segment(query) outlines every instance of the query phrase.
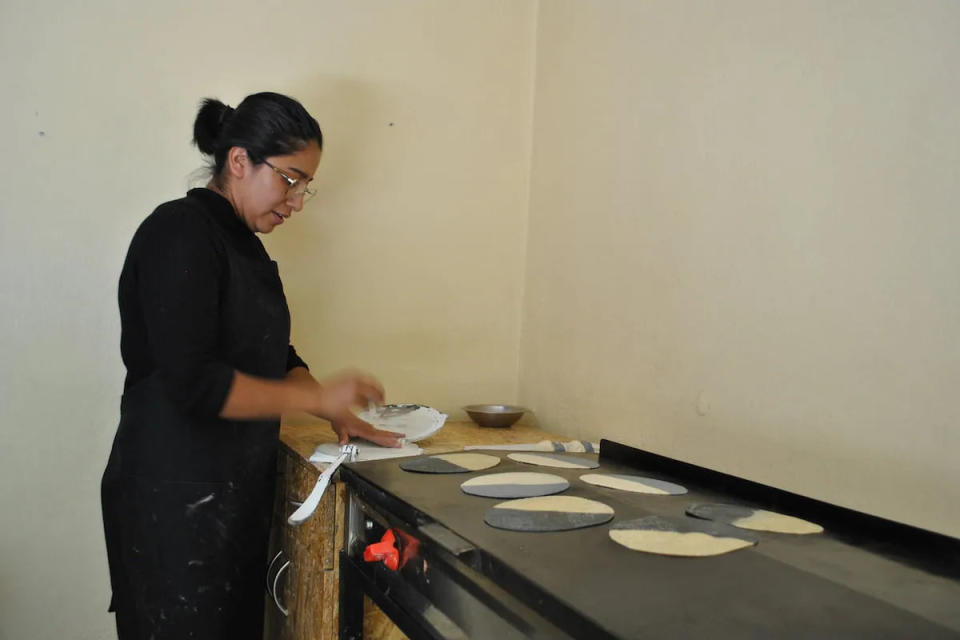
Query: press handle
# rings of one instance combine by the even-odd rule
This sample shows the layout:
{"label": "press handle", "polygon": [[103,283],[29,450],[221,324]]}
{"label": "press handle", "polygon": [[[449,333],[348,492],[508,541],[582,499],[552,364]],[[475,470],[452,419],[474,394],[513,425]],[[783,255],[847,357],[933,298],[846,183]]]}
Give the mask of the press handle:
{"label": "press handle", "polygon": [[327,487],[331,478],[333,472],[338,465],[332,464],[329,468],[322,473],[317,482],[314,488],[305,501],[288,517],[288,524],[293,525],[299,525],[306,521],[314,512],[318,506]]}
{"label": "press handle", "polygon": [[355,445],[346,444],[342,447],[339,457],[321,473],[314,488],[303,503],[288,519],[288,525],[299,525],[306,521],[314,512],[318,506],[327,487],[333,475],[342,463],[356,457],[357,449]]}

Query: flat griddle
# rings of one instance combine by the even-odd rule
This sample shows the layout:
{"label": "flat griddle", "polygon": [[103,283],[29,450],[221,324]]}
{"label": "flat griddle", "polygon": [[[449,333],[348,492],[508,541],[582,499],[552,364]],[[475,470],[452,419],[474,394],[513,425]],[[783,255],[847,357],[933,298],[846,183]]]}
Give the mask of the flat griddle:
{"label": "flat griddle", "polygon": [[[345,465],[342,478],[369,503],[388,510],[414,533],[425,524],[438,523],[474,546],[471,567],[575,637],[692,637],[727,638],[760,637],[794,638],[853,637],[888,638],[960,638],[960,541],[605,440],[601,443],[600,468],[590,471],[535,467],[512,461],[500,451],[501,463],[492,469],[464,474],[430,475],[402,471],[396,459]],[[825,526],[825,533],[805,536],[757,532],[759,545],[724,555],[704,558],[667,557],[627,550],[608,538],[611,524],[648,515],[682,516],[687,505],[704,502],[731,502],[805,518]],[[502,500],[465,495],[459,483],[477,475],[512,471],[542,471],[565,477],[572,486],[561,495],[581,496],[608,504],[616,511],[613,522],[587,529],[550,533],[525,533],[494,529],[483,522],[484,510]],[[677,496],[644,495],[588,485],[578,479],[584,473],[640,474],[682,484],[690,493]]]}

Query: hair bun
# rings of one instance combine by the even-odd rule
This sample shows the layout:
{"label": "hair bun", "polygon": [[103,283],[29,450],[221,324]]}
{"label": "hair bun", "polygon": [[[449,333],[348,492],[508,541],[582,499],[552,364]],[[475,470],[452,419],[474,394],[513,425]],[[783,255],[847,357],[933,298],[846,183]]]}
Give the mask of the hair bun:
{"label": "hair bun", "polygon": [[194,134],[193,141],[202,153],[213,156],[216,150],[216,144],[223,129],[229,121],[235,110],[231,107],[214,98],[206,98],[202,102],[194,124]]}
{"label": "hair bun", "polygon": [[228,122],[235,112],[234,108],[227,105],[222,105],[224,108],[220,111],[219,122],[221,129]]}

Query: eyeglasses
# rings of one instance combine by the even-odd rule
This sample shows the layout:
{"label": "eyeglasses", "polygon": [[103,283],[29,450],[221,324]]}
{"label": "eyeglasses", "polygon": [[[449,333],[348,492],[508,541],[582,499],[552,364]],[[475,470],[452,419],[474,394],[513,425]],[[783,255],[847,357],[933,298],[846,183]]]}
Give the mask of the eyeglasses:
{"label": "eyeglasses", "polygon": [[293,178],[282,170],[273,165],[268,161],[264,159],[263,162],[279,175],[287,183],[287,194],[288,198],[293,198],[302,197],[304,203],[309,200],[315,195],[315,191],[311,190],[308,186],[308,181],[301,178]]}

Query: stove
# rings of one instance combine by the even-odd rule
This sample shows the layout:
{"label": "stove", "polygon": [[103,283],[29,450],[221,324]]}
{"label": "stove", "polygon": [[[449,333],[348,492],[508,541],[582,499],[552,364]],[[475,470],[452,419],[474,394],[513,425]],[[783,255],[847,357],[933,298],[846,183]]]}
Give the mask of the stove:
{"label": "stove", "polygon": [[[505,452],[488,452],[501,458],[500,465],[484,471],[456,474],[422,474],[402,471],[397,459],[347,464],[339,472],[350,493],[346,542],[340,557],[340,638],[362,638],[362,595],[367,594],[410,638],[591,638],[825,638],[960,638],[960,540],[879,518],[606,440],[601,442],[598,470],[534,467],[510,460]],[[613,523],[651,515],[682,516],[687,505],[706,502],[734,503],[800,517],[822,525],[825,533],[805,536],[758,532],[759,545],[724,555],[700,558],[671,557],[632,551],[613,542],[607,534]],[[616,510],[612,523],[564,532],[534,533],[499,530],[484,523],[484,511],[503,500],[470,496],[460,491],[460,483],[479,474],[533,470],[565,477],[572,486],[561,494],[597,500]],[[578,480],[585,473],[640,474],[680,484],[690,493],[674,496],[636,494],[590,485]],[[594,459],[593,454],[567,454]]]}

